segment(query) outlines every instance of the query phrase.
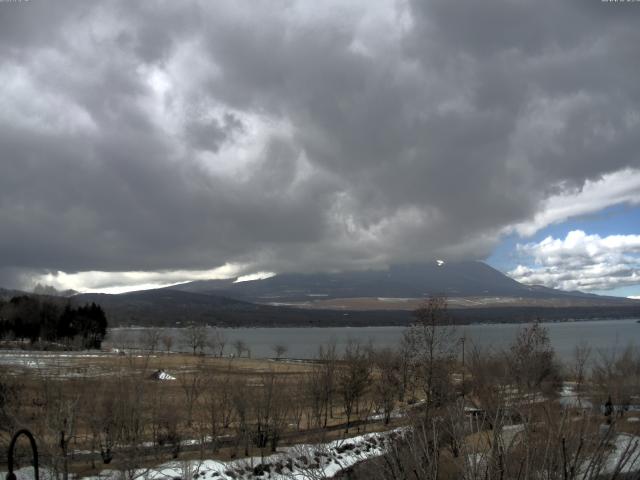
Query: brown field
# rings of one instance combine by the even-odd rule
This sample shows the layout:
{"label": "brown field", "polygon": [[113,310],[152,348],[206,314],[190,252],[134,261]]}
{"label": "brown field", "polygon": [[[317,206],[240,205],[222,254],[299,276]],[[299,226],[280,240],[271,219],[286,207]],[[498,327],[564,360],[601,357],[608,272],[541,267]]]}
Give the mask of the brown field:
{"label": "brown field", "polygon": [[[539,307],[558,308],[599,306],[603,305],[602,300],[597,299],[569,297],[563,298],[488,297],[479,296],[465,297],[458,297],[452,296],[447,298],[448,306],[454,309],[483,308],[518,307]],[[353,298],[318,299],[301,302],[278,303],[277,305],[285,305],[299,308],[325,310],[381,311],[387,310],[392,311],[414,311],[424,304],[425,298],[391,298],[355,297]]]}
{"label": "brown field", "polygon": [[[106,466],[99,452],[109,446],[113,459],[109,466],[126,469],[132,462],[141,467],[154,465],[171,458],[209,458],[230,459],[247,455],[259,455],[271,452],[271,444],[260,446],[243,430],[259,428],[271,433],[277,429],[278,445],[325,441],[365,432],[387,430],[398,424],[397,419],[385,426],[380,420],[366,420],[374,411],[374,400],[366,394],[358,401],[357,414],[352,413],[350,433],[346,433],[346,416],[338,398],[334,398],[324,425],[314,421],[307,399],[308,379],[317,363],[282,360],[278,361],[179,354],[88,354],[5,351],[0,358],[2,381],[15,389],[14,408],[19,419],[15,427],[27,427],[36,435],[44,461],[61,455],[60,438],[63,431],[68,442],[66,448],[69,472],[93,476]],[[151,377],[160,370],[172,375],[176,380],[158,380]],[[6,451],[8,432],[1,432],[0,450]],[[238,418],[241,411],[246,411],[247,419]],[[131,425],[138,425],[132,432]]]}

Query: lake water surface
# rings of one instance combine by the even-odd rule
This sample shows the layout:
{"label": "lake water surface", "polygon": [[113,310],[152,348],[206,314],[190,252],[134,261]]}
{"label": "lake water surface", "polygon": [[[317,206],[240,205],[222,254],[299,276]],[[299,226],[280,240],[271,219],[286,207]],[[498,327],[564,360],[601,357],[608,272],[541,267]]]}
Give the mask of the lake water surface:
{"label": "lake water surface", "polygon": [[[273,345],[285,345],[287,349],[286,356],[292,358],[310,358],[315,357],[320,346],[334,341],[340,351],[351,340],[372,344],[376,347],[393,347],[398,346],[406,327],[390,326],[386,327],[268,328],[217,328],[225,337],[227,344],[224,353],[233,354],[233,341],[242,340],[249,348],[253,357],[274,357]],[[582,321],[543,324],[548,330],[552,345],[560,359],[570,359],[576,346],[582,343],[590,344],[594,352],[620,350],[629,345],[640,345],[640,324],[636,319],[612,320]],[[457,327],[456,336],[466,337],[466,348],[471,349],[473,344],[484,348],[505,349],[512,342],[518,331],[526,324],[476,324]],[[106,342],[133,344],[140,343],[145,334],[145,329],[133,328],[113,328]],[[188,351],[188,347],[184,344],[181,329],[162,329],[162,335],[171,335],[174,339],[172,350]]]}

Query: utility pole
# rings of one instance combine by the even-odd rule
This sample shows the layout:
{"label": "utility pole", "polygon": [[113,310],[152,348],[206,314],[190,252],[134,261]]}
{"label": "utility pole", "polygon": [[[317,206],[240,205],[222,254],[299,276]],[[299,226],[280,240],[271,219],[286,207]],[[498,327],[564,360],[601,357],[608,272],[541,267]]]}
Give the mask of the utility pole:
{"label": "utility pole", "polygon": [[463,400],[465,397],[465,342],[466,338],[464,335],[460,338],[460,342],[462,347],[462,394]]}

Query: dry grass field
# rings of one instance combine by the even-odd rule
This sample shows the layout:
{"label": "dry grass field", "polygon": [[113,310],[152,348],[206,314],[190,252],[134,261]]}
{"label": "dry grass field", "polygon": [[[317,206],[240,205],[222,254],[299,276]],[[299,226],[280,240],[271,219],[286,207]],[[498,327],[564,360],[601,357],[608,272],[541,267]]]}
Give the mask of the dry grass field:
{"label": "dry grass field", "polygon": [[[248,455],[263,455],[283,445],[330,440],[364,432],[387,430],[398,423],[398,418],[385,425],[381,417],[373,415],[379,408],[370,389],[358,398],[349,417],[351,428],[347,434],[345,409],[336,391],[330,392],[329,404],[314,406],[312,397],[323,367],[317,362],[239,358],[221,358],[197,355],[135,352],[124,354],[96,353],[4,351],[0,359],[3,384],[9,387],[7,402],[13,413],[14,427],[27,427],[37,436],[44,462],[63,456],[70,472],[86,475],[96,474],[107,465],[123,469],[133,463],[140,466],[151,465],[170,458],[206,458],[230,459]],[[375,382],[380,373],[371,371],[368,382]],[[0,447],[4,452],[9,437],[4,434]],[[337,390],[337,384],[327,388]]]}

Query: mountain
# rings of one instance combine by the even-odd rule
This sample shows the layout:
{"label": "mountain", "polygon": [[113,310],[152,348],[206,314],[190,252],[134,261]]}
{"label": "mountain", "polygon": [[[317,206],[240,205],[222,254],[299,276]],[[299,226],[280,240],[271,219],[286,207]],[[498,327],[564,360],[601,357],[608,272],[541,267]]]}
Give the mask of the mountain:
{"label": "mountain", "polygon": [[[412,308],[393,309],[331,308],[299,308],[251,303],[211,294],[194,293],[168,289],[156,289],[122,294],[78,294],[69,301],[76,304],[95,302],[101,305],[105,310],[111,326],[183,326],[190,323],[200,323],[228,327],[305,327],[406,325],[412,320]],[[494,322],[512,323],[532,321],[538,319],[557,321],[572,319],[617,318],[640,318],[640,302],[636,301],[604,304],[567,304],[560,306],[542,302],[531,305],[504,304],[498,307],[490,305],[473,305],[462,308],[450,302],[449,312],[455,323]]]}
{"label": "mountain", "polygon": [[70,289],[64,290],[59,290],[54,287],[50,285],[45,285],[37,283],[33,290],[33,294],[48,296],[67,297],[75,296],[78,292],[74,290]]}
{"label": "mountain", "polygon": [[[640,300],[601,296],[579,292],[567,292],[544,287],[523,285],[482,262],[437,262],[432,264],[394,266],[386,270],[309,274],[284,274],[265,279],[242,282],[227,280],[198,281],[165,288],[117,294],[77,294],[68,299],[72,304],[98,303],[105,309],[111,325],[179,326],[194,322],[225,326],[338,326],[405,325],[412,319],[412,312],[429,295],[443,295],[447,296],[450,314],[456,322],[523,322],[537,319],[554,320],[601,318],[640,318]],[[0,290],[0,296],[9,297],[13,292]]]}
{"label": "mountain", "polygon": [[306,306],[328,306],[340,304],[336,299],[370,299],[376,303],[406,303],[410,299],[421,299],[434,295],[444,295],[451,299],[483,299],[495,302],[499,299],[502,304],[506,298],[528,303],[556,301],[564,304],[568,302],[605,304],[614,303],[632,304],[633,301],[616,297],[606,297],[578,292],[567,292],[539,286],[529,286],[520,283],[482,262],[445,262],[440,261],[428,264],[393,266],[386,270],[378,270],[332,273],[306,274],[284,274],[260,280],[241,282],[229,280],[198,281],[175,286],[169,288],[196,293],[215,294],[257,303],[286,304]]}
{"label": "mountain", "polygon": [[28,293],[22,291],[16,290],[12,290],[8,289],[0,288],[0,300],[8,300],[14,296],[27,295]]}

